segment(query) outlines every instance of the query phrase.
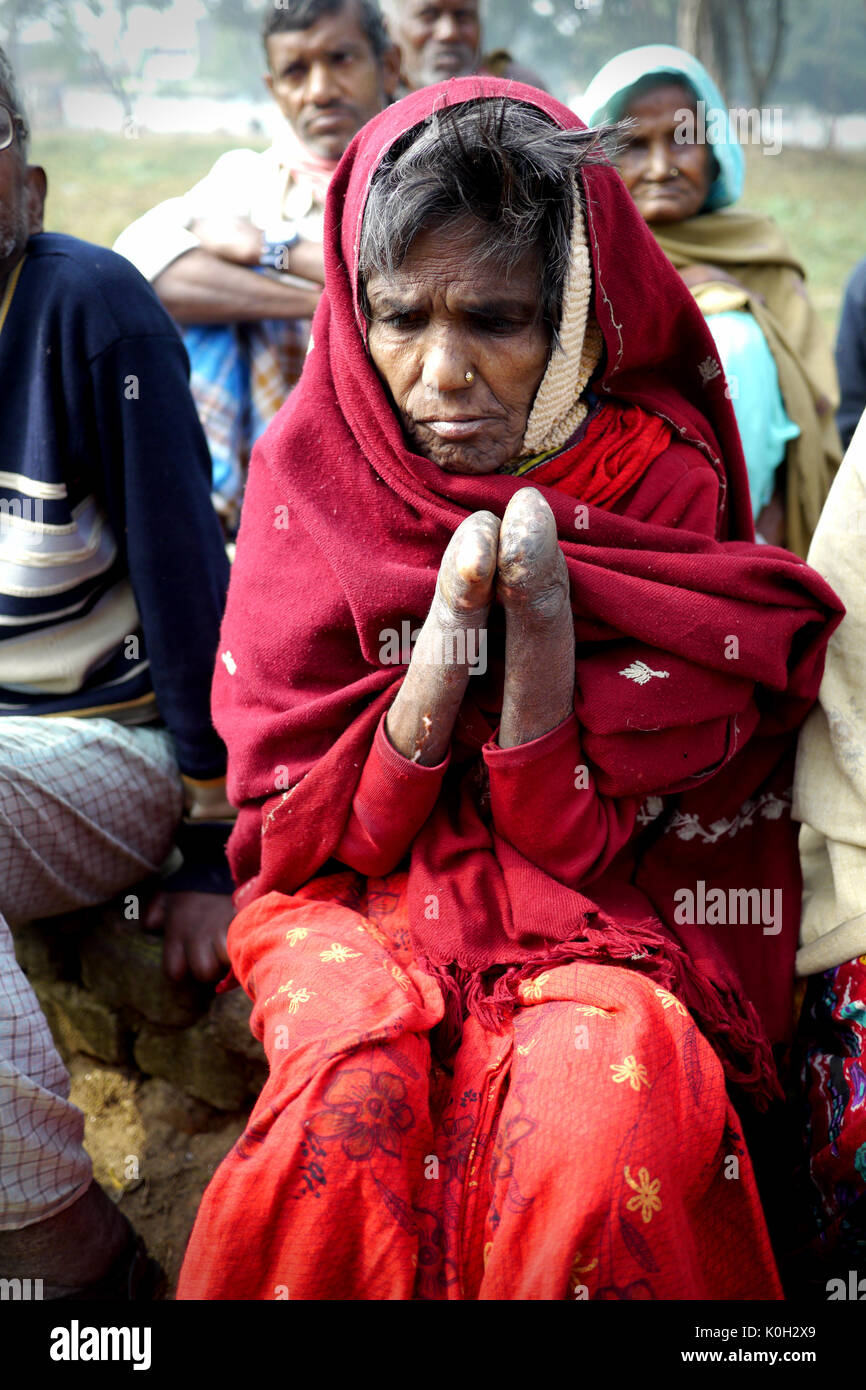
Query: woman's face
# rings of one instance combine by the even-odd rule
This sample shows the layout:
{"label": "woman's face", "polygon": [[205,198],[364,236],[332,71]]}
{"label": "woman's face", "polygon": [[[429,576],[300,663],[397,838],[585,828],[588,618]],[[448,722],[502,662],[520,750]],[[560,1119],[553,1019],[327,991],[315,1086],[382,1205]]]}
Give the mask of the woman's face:
{"label": "woman's face", "polygon": [[640,213],[648,224],[675,223],[698,213],[705,203],[712,181],[712,157],[708,143],[678,143],[674,136],[678,129],[683,132],[683,110],[696,111],[695,98],[687,87],[672,81],[657,86],[632,100],[623,114],[633,118],[637,122],[618,161],[619,171]]}
{"label": "woman's face", "polygon": [[389,391],[411,448],[451,473],[488,474],[519,457],[530,409],[548,362],[552,335],[542,319],[539,262],[536,250],[527,250],[506,276],[498,265],[481,259],[482,232],[473,220],[451,227],[420,232],[400,268],[393,275],[371,274],[366,286],[370,314],[368,341],[371,358]]}

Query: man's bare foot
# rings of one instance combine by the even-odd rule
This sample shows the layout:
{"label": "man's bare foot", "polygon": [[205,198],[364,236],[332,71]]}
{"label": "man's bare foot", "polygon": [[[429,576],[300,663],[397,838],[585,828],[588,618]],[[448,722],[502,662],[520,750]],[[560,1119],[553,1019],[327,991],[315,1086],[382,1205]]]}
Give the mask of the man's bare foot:
{"label": "man's bare foot", "polygon": [[146,930],[164,932],[163,966],[169,979],[180,982],[188,973],[200,981],[215,981],[225,975],[229,967],[227,948],[227,930],[235,914],[232,898],[228,895],[193,891],[157,893],[149,904],[144,920]]}
{"label": "man's bare foot", "polygon": [[431,609],[416,642],[407,674],[386,720],[386,731],[391,742],[402,755],[429,767],[440,763],[447,753],[456,717],[473,669],[480,672],[486,669],[486,622],[494,587],[500,521],[490,512],[478,512],[465,519],[455,531],[443,556]]}
{"label": "man's bare foot", "polygon": [[499,746],[513,747],[536,739],[560,724],[573,709],[574,675],[574,637],[568,572],[551,509],[537,490],[528,486],[513,496],[505,512],[500,530],[497,593],[506,613],[506,662]]}
{"label": "man's bare foot", "polygon": [[82,1197],[57,1215],[18,1230],[0,1232],[0,1275],[6,1278],[42,1279],[45,1285],[57,1288],[77,1288],[97,1281],[107,1272],[126,1246],[129,1236],[129,1228],[123,1217],[95,1180]]}

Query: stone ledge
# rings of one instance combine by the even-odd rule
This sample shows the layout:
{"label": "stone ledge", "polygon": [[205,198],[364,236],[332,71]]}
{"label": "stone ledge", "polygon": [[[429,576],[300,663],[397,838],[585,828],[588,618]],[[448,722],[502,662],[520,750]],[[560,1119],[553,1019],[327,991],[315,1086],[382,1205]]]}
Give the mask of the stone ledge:
{"label": "stone ledge", "polygon": [[169,982],[162,970],[162,937],[145,932],[140,923],[127,921],[116,906],[26,924],[13,930],[16,954],[40,1002],[60,1052],[66,1062],[78,1054],[129,1067],[143,1077],[161,1078],[188,1096],[219,1111],[236,1112],[253,1103],[268,1075],[263,1049],[249,1031],[250,1002],[239,988],[217,997],[209,986]]}

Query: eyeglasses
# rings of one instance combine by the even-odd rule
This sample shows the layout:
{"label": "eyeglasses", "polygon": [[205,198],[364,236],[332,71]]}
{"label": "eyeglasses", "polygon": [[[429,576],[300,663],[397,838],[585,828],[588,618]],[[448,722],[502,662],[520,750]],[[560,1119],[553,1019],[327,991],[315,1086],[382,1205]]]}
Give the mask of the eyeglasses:
{"label": "eyeglasses", "polygon": [[26,123],[22,116],[4,103],[0,101],[0,152],[9,147],[17,136],[22,140],[27,137],[28,131]]}

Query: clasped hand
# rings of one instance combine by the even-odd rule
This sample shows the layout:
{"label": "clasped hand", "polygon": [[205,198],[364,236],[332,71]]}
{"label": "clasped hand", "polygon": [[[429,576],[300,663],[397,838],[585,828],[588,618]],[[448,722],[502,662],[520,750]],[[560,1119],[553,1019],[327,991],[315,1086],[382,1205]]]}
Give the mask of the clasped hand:
{"label": "clasped hand", "polygon": [[[424,765],[433,766],[444,760],[471,672],[469,661],[443,660],[442,654],[479,650],[479,644],[466,643],[465,634],[471,627],[484,632],[493,599],[503,604],[506,620],[505,667],[499,746],[506,748],[530,742],[561,724],[574,708],[575,648],[568,572],[551,510],[539,491],[527,486],[512,497],[501,521],[489,511],[479,511],[466,518],[456,530],[443,556],[432,606],[415,645],[407,674],[386,719],[386,734],[399,753]],[[452,640],[462,628],[465,640]]]}

